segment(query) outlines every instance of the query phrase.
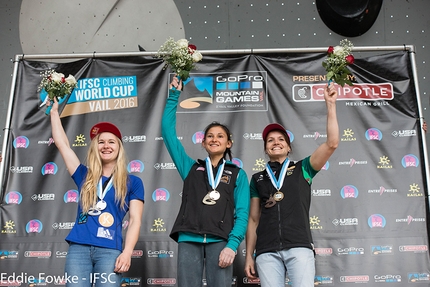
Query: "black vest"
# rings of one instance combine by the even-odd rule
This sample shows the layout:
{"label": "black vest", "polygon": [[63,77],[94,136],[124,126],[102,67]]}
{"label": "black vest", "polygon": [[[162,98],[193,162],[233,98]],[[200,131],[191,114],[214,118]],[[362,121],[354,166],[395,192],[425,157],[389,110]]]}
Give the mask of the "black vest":
{"label": "black vest", "polygon": [[[309,212],[311,201],[311,188],[308,182],[304,178],[302,167],[302,161],[290,162],[281,190],[284,195],[283,199],[270,208],[265,207],[266,200],[278,190],[272,185],[270,178],[265,170],[253,175],[253,180],[255,181],[261,201],[261,214],[257,231],[256,255],[266,252],[274,251],[278,251],[295,247],[305,247],[313,249],[313,242],[310,229],[309,216]],[[278,163],[270,163],[272,169],[278,178],[282,166]]]}
{"label": "black vest", "polygon": [[[170,237],[176,241],[178,240],[179,232],[189,232],[197,234],[209,234],[217,236],[227,240],[234,224],[234,212],[235,208],[234,199],[234,191],[238,175],[240,168],[231,163],[225,163],[224,171],[219,184],[216,190],[220,193],[220,197],[214,205],[205,205],[202,201],[206,194],[212,189],[209,184],[206,168],[206,163],[202,160],[198,160],[191,168],[184,182],[182,197],[182,201],[179,212],[171,232]],[[214,177],[217,173],[219,165],[213,171]]]}

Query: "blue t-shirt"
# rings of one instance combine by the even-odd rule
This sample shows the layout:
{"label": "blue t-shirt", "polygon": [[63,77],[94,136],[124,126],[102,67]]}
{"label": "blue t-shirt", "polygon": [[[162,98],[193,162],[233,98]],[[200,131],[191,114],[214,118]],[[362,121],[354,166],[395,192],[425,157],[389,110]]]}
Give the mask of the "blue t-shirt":
{"label": "blue t-shirt", "polygon": [[[144,201],[144,188],[142,180],[138,177],[133,175],[128,175],[127,192],[124,208],[121,208],[120,203],[115,201],[115,190],[113,186],[107,191],[103,199],[107,204],[106,208],[98,215],[94,215],[84,214],[80,204],[78,204],[78,210],[75,224],[66,239],[67,242],[94,246],[115,249],[122,251],[123,240],[122,233],[122,221],[129,209],[130,200],[139,200]],[[88,168],[81,164],[72,176],[72,178],[80,191],[85,180]],[[102,176],[102,184],[109,178]]]}

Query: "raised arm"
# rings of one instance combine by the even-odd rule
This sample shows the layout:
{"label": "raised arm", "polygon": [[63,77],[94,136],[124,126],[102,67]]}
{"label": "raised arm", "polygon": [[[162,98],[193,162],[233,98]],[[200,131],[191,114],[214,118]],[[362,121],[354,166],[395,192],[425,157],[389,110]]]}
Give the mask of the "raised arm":
{"label": "raised arm", "polygon": [[339,129],[336,111],[336,102],[338,94],[333,83],[332,83],[324,89],[324,97],[327,108],[327,138],[326,142],[320,145],[313,153],[310,158],[310,163],[313,169],[318,171],[322,168],[338,146],[340,137],[339,133]]}
{"label": "raised arm", "polygon": [[59,150],[65,162],[67,170],[68,170],[70,175],[73,175],[80,163],[80,161],[75,153],[71,148],[66,134],[63,127],[59,116],[58,107],[58,102],[54,97],[54,102],[52,108],[50,112],[52,132],[53,139],[56,146]]}

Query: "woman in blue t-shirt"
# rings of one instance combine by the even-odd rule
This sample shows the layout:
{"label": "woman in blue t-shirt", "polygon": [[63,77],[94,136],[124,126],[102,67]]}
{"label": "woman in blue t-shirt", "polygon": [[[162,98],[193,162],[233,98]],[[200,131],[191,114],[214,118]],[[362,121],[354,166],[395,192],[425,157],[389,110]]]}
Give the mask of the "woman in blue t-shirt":
{"label": "woman in blue t-shirt", "polygon": [[[86,166],[81,164],[80,160],[71,148],[59,116],[58,103],[55,99],[50,113],[53,139],[65,162],[66,167],[77,186],[80,194],[75,224],[66,239],[69,245],[65,269],[66,286],[121,286],[121,273],[129,271],[132,253],[139,236],[144,203],[144,187],[141,179],[127,172],[126,154],[123,146],[121,133],[116,126],[108,122],[100,122],[93,126],[90,131],[91,141],[86,160]],[[129,211],[129,223],[124,246],[122,235],[122,220]]]}

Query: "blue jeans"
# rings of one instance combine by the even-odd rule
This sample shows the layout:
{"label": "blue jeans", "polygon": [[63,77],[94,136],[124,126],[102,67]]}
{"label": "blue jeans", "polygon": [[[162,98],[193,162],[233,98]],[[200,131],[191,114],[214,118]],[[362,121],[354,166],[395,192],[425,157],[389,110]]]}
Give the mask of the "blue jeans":
{"label": "blue jeans", "polygon": [[203,243],[181,242],[178,245],[178,287],[202,287],[203,271],[205,268],[205,274],[208,287],[231,287],[232,283],[233,269],[233,264],[226,268],[219,267],[219,256],[222,250],[226,245],[226,241],[211,243]]}
{"label": "blue jeans", "polygon": [[104,248],[78,244],[71,244],[70,243],[66,260],[65,270],[66,282],[66,286],[77,286],[81,287],[102,286],[120,286],[122,275],[113,272],[115,264],[116,258],[120,255],[121,251],[114,249]]}
{"label": "blue jeans", "polygon": [[313,251],[308,248],[292,248],[290,249],[284,250],[277,252],[269,252],[258,255],[256,259],[256,265],[261,284],[261,287],[285,287],[286,273],[287,271],[292,287],[314,287],[315,267],[315,260]]}

